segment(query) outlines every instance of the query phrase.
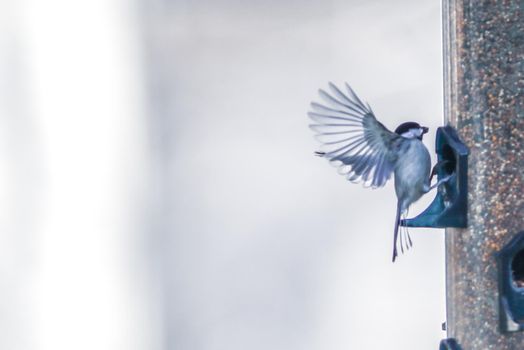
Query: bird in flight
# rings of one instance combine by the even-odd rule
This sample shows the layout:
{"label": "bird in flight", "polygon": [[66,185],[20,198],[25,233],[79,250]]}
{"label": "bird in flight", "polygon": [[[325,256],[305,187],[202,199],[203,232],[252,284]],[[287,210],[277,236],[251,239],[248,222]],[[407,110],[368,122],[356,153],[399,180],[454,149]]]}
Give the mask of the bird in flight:
{"label": "bird in flight", "polygon": [[329,83],[329,93],[321,88],[318,92],[324,103],[312,102],[308,115],[314,123],[309,126],[315,133],[315,137],[321,144],[320,150],[314,153],[324,158],[337,167],[338,172],[351,182],[362,183],[367,187],[378,188],[384,186],[393,174],[397,201],[397,205],[394,229],[392,262],[398,257],[397,245],[402,252],[412,247],[412,241],[407,229],[399,231],[400,219],[407,216],[410,205],[417,201],[421,196],[449,179],[449,177],[440,180],[434,186],[430,186],[431,161],[429,152],[421,140],[429,129],[414,122],[401,123],[393,133],[377,120],[369,104],[363,102],[346,82],[344,91],[332,83]]}

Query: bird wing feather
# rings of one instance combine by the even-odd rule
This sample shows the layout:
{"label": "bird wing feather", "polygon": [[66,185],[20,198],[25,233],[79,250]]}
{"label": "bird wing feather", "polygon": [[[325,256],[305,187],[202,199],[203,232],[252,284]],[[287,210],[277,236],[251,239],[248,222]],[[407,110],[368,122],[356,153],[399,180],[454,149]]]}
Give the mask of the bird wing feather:
{"label": "bird wing feather", "polygon": [[351,182],[361,182],[367,187],[377,188],[384,186],[392,174],[396,160],[395,155],[392,151],[399,142],[401,137],[387,129],[383,124],[378,121],[369,105],[362,102],[346,82],[345,86],[348,91],[345,93],[332,83],[329,83],[330,93],[320,89],[319,93],[325,104],[311,102],[311,110],[307,115],[315,122],[309,126],[315,133],[315,137],[322,145],[318,154],[326,158],[338,168],[338,172],[343,175]]}

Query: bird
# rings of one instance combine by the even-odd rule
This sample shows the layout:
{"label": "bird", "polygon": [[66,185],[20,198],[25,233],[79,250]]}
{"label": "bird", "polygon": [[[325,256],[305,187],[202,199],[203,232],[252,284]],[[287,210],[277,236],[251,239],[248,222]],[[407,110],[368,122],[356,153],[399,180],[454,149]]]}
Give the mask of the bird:
{"label": "bird", "polygon": [[315,123],[308,125],[315,133],[315,137],[321,144],[321,149],[314,154],[326,159],[350,182],[361,183],[366,187],[377,188],[383,187],[393,174],[397,204],[394,229],[392,262],[398,258],[398,244],[402,253],[412,247],[412,241],[407,229],[400,233],[399,243],[399,229],[401,217],[406,217],[410,206],[426,193],[449,179],[449,177],[440,180],[431,187],[431,158],[428,150],[422,141],[429,129],[416,122],[403,122],[392,132],[378,120],[368,103],[363,103],[347,82],[344,91],[330,82],[328,91],[319,88],[319,94],[324,103],[311,102],[308,116]]}

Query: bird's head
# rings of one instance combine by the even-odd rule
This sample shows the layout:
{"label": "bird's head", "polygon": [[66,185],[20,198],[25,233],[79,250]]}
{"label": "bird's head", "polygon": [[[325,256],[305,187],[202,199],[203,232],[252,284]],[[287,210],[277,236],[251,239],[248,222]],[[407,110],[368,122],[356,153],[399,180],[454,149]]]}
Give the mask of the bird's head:
{"label": "bird's head", "polygon": [[409,139],[416,138],[420,140],[422,140],[424,134],[428,132],[429,129],[426,127],[424,127],[419,124],[415,122],[406,122],[401,124],[395,129],[395,133],[401,136]]}

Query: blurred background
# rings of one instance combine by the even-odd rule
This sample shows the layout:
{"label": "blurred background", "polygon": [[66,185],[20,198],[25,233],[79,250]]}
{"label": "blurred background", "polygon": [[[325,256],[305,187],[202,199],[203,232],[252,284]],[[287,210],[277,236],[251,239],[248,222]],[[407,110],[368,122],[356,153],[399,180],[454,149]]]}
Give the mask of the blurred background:
{"label": "blurred background", "polygon": [[[390,130],[403,121],[416,120],[432,129],[425,142],[432,152],[436,127],[442,123],[442,82],[440,4],[436,0],[368,1],[112,0],[5,0],[0,3],[0,267],[0,349],[136,349],[215,350],[434,349],[445,335],[440,326],[445,319],[443,230],[412,229],[414,248],[392,265],[391,252],[395,202],[393,185],[374,191],[347,182],[323,160],[313,156],[316,147],[306,114],[310,101],[318,99],[316,89],[348,81]],[[419,213],[434,195],[427,195],[410,212]]]}

